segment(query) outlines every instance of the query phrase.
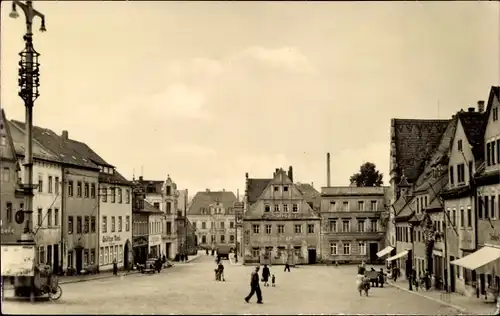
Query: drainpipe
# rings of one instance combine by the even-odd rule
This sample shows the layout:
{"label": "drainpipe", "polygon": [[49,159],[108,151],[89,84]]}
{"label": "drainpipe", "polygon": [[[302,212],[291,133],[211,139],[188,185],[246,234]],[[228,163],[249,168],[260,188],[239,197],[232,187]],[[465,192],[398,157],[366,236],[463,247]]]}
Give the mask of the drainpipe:
{"label": "drainpipe", "polygon": [[63,165],[62,169],[61,178],[61,226],[60,230],[61,238],[61,251],[60,261],[61,269],[64,270],[64,257],[66,256],[65,237],[64,229],[66,221],[67,221],[66,214],[66,202],[67,198],[66,189],[66,169]]}

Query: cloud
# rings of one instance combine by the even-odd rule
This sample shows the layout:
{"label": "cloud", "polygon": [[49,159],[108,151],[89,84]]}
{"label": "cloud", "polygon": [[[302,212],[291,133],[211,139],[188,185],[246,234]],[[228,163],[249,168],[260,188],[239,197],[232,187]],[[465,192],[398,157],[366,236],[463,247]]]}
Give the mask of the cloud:
{"label": "cloud", "polygon": [[203,106],[205,102],[205,97],[202,92],[189,87],[184,84],[171,84],[163,91],[153,94],[141,101],[141,104],[147,108],[152,110],[157,114],[166,115],[164,116],[172,115],[177,117],[196,118],[202,118],[207,116],[207,114],[203,112]]}
{"label": "cloud", "polygon": [[267,48],[260,46],[251,46],[242,51],[238,56],[250,58],[257,60],[274,67],[292,71],[295,72],[313,73],[317,71],[314,66],[300,50],[294,47],[285,47],[273,49]]}

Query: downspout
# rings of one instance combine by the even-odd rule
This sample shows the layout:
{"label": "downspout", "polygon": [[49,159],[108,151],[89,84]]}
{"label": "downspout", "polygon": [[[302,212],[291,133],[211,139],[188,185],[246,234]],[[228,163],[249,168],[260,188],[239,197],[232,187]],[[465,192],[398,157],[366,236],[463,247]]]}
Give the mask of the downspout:
{"label": "downspout", "polygon": [[61,227],[60,231],[61,235],[61,259],[60,257],[61,273],[64,269],[64,257],[66,257],[66,251],[67,251],[66,247],[67,241],[65,244],[65,235],[68,235],[64,233],[65,224],[67,220],[66,215],[66,202],[67,198],[66,191],[66,169],[64,165],[62,166],[61,181]]}

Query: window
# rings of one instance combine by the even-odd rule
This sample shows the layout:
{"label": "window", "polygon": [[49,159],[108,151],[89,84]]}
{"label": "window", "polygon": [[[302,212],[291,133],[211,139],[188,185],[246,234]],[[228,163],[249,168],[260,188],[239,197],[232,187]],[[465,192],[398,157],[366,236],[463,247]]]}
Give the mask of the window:
{"label": "window", "polygon": [[213,235],[211,235],[211,243],[215,243],[215,236]]}
{"label": "window", "polygon": [[470,207],[468,207],[467,212],[467,227],[472,227],[472,212]]}
{"label": "window", "polygon": [[358,247],[359,245],[359,254],[362,255],[366,255],[366,246],[365,242],[359,242]]}
{"label": "window", "polygon": [[315,225],[313,224],[308,224],[308,233],[311,234],[315,232]]}
{"label": "window", "polygon": [[59,194],[59,177],[55,177],[54,186],[56,196],[57,195]]}
{"label": "window", "polygon": [[41,208],[38,208],[37,217],[37,223],[40,228],[42,225],[42,219],[43,221],[42,212],[43,212]]}
{"label": "window", "polygon": [[462,140],[458,140],[457,143],[457,147],[458,151],[462,152],[461,151],[463,150],[462,145]]}
{"label": "window", "polygon": [[292,207],[292,211],[294,212],[298,212],[298,204],[293,204]]}
{"label": "window", "polygon": [[2,170],[1,181],[8,182],[10,181],[10,169],[8,167],[4,167]]}
{"label": "window", "polygon": [[279,186],[274,186],[274,191],[277,192],[279,191]]}
{"label": "window", "polygon": [[[230,223],[230,229],[233,229],[234,227],[234,223],[232,220]],[[197,223],[193,222],[194,229],[195,227],[196,229],[196,225],[195,224]]]}
{"label": "window", "polygon": [[230,243],[234,243],[235,239],[235,236],[234,235],[230,235]]}
{"label": "window", "polygon": [[302,225],[300,224],[296,224],[295,227],[295,233],[297,234],[301,234],[302,232]]}
{"label": "window", "polygon": [[[111,199],[111,203],[115,203],[116,200],[114,199],[116,199],[115,188],[111,188],[110,191]],[[159,207],[158,208],[159,210]]]}
{"label": "window", "polygon": [[265,212],[270,212],[270,205],[266,204],[265,207]]}
{"label": "window", "polygon": [[358,232],[364,232],[365,230],[365,221],[363,220],[358,220]]}
{"label": "window", "polygon": [[[166,202],[166,214],[171,214],[172,210],[171,209],[172,204],[171,206],[171,202]],[[159,207],[159,202],[158,204],[158,209]]]}
{"label": "window", "polygon": [[206,237],[204,234],[202,237],[202,244],[205,244],[206,242]]}
{"label": "window", "polygon": [[12,223],[13,215],[12,204],[11,202],[7,202],[6,205],[6,218],[8,223]]}
{"label": "window", "polygon": [[107,198],[108,192],[107,188],[103,186],[100,190],[101,190],[102,200],[102,202],[107,202]]}
{"label": "window", "polygon": [[158,202],[154,202],[153,205],[155,208],[160,209],[160,203]]}
{"label": "window", "polygon": [[377,201],[371,201],[370,203],[371,207],[371,211],[376,211],[377,207]]}
{"label": "window", "polygon": [[450,166],[449,169],[449,180],[451,185],[454,185],[454,170],[453,166]]}
{"label": "window", "polygon": [[490,208],[491,212],[490,212],[491,214],[491,218],[496,219],[497,217],[496,218],[495,203],[495,196],[491,196],[490,198],[491,204],[490,202],[491,206]]}
{"label": "window", "polygon": [[350,245],[349,243],[345,243],[344,245],[343,243],[343,249],[344,255],[350,255]]}
{"label": "window", "polygon": [[[96,193],[96,190],[95,183],[92,183],[90,186],[90,196],[91,198],[95,198],[96,196],[95,197]],[[86,184],[86,191],[88,188],[88,184]]]}
{"label": "window", "polygon": [[265,230],[266,234],[271,234],[272,230],[272,226],[270,225],[265,225]]}
{"label": "window", "polygon": [[424,206],[427,207],[428,205],[428,196],[424,196]]}
{"label": "window", "polygon": [[2,135],[0,139],[0,145],[5,146],[6,146],[7,141],[6,140],[6,136],[4,135]]}
{"label": "window", "polygon": [[88,183],[84,183],[84,196],[85,198],[89,198],[89,193],[90,195],[89,189],[89,185]]}
{"label": "window", "polygon": [[284,186],[283,189],[286,193],[288,190],[288,186]]}
{"label": "window", "polygon": [[104,264],[108,264],[109,248],[110,247],[105,247],[104,256]]}
{"label": "window", "polygon": [[377,220],[371,220],[370,225],[371,223],[371,232],[377,232]]}
{"label": "window", "polygon": [[225,243],[225,235],[221,235],[220,237],[220,241],[221,243]]}
{"label": "window", "polygon": [[94,264],[96,259],[95,249],[91,249],[90,254],[90,264]]}
{"label": "window", "polygon": [[107,216],[102,216],[102,233],[107,233]]}
{"label": "window", "polygon": [[288,204],[284,204],[283,207],[283,212],[288,212]]}
{"label": "window", "polygon": [[337,247],[337,243],[330,243],[330,254],[333,255],[337,255],[338,250]]}
{"label": "window", "polygon": [[166,195],[169,196],[171,195],[171,186],[167,186],[166,189]]}
{"label": "window", "polygon": [[358,201],[358,211],[364,211],[364,201]]}
{"label": "window", "polygon": [[68,181],[68,196],[73,196],[73,181]]}
{"label": "window", "polygon": [[453,226],[456,226],[456,218],[457,214],[456,213],[456,209],[454,209],[453,208],[452,213],[451,217],[452,215],[451,221]]}
{"label": "window", "polygon": [[166,234],[169,235],[172,233],[172,223],[170,222],[166,222]]}
{"label": "window", "polygon": [[73,216],[68,216],[68,234],[72,234],[73,232],[74,227],[73,220]]}
{"label": "window", "polygon": [[343,221],[343,232],[350,232],[350,222],[348,220],[344,220],[346,221]]}
{"label": "window", "polygon": [[329,226],[330,228],[330,232],[337,232],[337,221],[335,220],[330,220]]}
{"label": "window", "polygon": [[348,201],[344,201],[343,204],[343,209],[344,211],[348,211],[349,209],[349,203]]}
{"label": "window", "polygon": [[40,248],[39,246],[39,262],[40,264],[44,264],[45,262],[45,246],[41,246]]}
{"label": "window", "polygon": [[41,175],[39,175],[38,182],[38,192],[41,192],[39,193],[43,192],[43,176]]}
{"label": "window", "polygon": [[225,226],[224,222],[220,222],[220,229],[224,229],[225,227]]}
{"label": "window", "polygon": [[462,183],[465,182],[465,175],[464,170],[465,172],[464,165],[463,163],[457,165],[457,179],[458,183]]}
{"label": "window", "polygon": [[126,189],[126,204],[130,204],[130,190],[128,189]]}
{"label": "window", "polygon": [[52,176],[49,176],[48,179],[48,193],[52,193],[53,191],[53,187]]}
{"label": "window", "polygon": [[125,221],[125,230],[126,232],[130,231],[130,216],[127,215]]}
{"label": "window", "polygon": [[274,210],[275,212],[279,212],[280,210],[279,204],[275,204],[274,206]]}
{"label": "window", "polygon": [[492,142],[491,143],[491,164],[494,165],[496,164],[495,153],[495,141],[494,141]]}
{"label": "window", "polygon": [[202,229],[206,229],[206,222],[202,222]]}
{"label": "window", "polygon": [[90,227],[90,218],[89,216],[85,216],[84,221],[84,233],[89,233]]}
{"label": "window", "polygon": [[82,218],[81,216],[77,216],[77,223],[76,232],[77,234],[81,234],[82,232]]}
{"label": "window", "polygon": [[498,111],[498,107],[496,107],[492,109],[492,117],[493,121],[497,121],[499,118]]}
{"label": "window", "polygon": [[253,225],[253,231],[255,234],[259,234],[260,232],[260,226],[258,225]]}
{"label": "window", "polygon": [[50,227],[48,228],[52,227],[52,209],[48,209],[47,214],[47,227]]}
{"label": "window", "polygon": [[331,211],[335,211],[336,209],[336,202],[334,201],[330,201],[330,206],[329,210]]}
{"label": "window", "polygon": [[259,257],[260,255],[260,249],[258,248],[253,248],[252,251],[252,257]]}
{"label": "window", "polygon": [[284,234],[285,231],[284,226],[283,224],[278,224],[277,226],[278,230],[278,234]]}
{"label": "window", "polygon": [[122,232],[122,216],[118,216],[118,232]]}
{"label": "window", "polygon": [[77,197],[82,197],[82,184],[79,180],[77,183]]}
{"label": "window", "polygon": [[91,233],[95,233],[96,231],[96,218],[95,216],[91,216]]}
{"label": "window", "polygon": [[488,196],[484,196],[484,218],[486,219],[490,218],[489,213],[489,198]]}
{"label": "window", "polygon": [[103,261],[104,247],[100,247],[99,256],[99,265],[103,265]]}
{"label": "window", "polygon": [[122,203],[123,202],[122,199],[122,190],[121,188],[117,188],[118,194],[118,203]]}

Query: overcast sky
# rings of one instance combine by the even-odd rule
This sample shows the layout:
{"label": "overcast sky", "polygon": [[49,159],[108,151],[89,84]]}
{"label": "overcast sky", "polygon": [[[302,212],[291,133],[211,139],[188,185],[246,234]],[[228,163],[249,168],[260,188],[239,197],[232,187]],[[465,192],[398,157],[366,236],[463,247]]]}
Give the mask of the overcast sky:
{"label": "overcast sky", "polygon": [[[275,168],[293,166],[295,181],[314,182],[316,189],[326,185],[326,153],[331,152],[332,185],[348,185],[350,176],[365,161],[373,161],[384,175],[384,183],[388,183],[390,118],[448,118],[456,111],[487,98],[490,86],[500,83],[499,3],[495,2],[428,3],[384,2],[375,3],[357,2],[287,2],[118,2],[35,1],[35,8],[45,14],[48,33],[35,32],[35,47],[41,54],[41,95],[35,106],[34,123],[59,133],[66,128],[70,138],[85,142],[128,178],[140,175],[142,165],[144,178],[165,179],[169,173],[180,188],[188,188],[191,194],[204,188],[244,191],[245,173],[258,178],[271,177]],[[2,2],[1,37],[1,103],[9,119],[24,120],[24,107],[17,93],[18,52],[23,48],[24,19],[9,19],[10,2]]]}

